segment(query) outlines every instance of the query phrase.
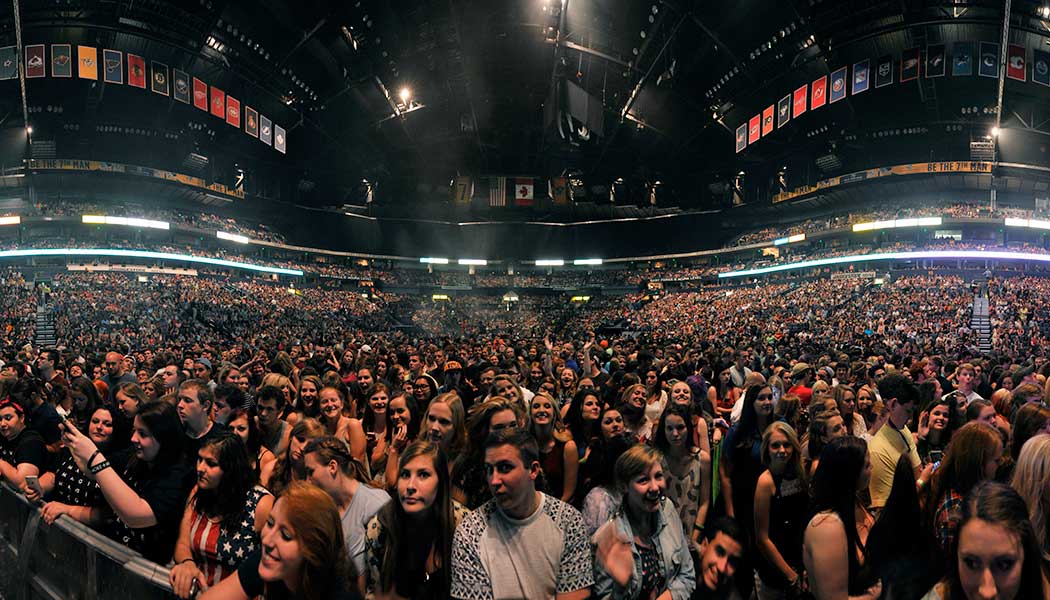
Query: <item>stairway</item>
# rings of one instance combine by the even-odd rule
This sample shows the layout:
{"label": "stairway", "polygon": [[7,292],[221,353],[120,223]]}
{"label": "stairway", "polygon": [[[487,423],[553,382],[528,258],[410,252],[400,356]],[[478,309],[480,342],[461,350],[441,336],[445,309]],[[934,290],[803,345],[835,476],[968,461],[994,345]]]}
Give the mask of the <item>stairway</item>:
{"label": "stairway", "polygon": [[46,348],[53,347],[57,344],[57,339],[54,322],[54,318],[48,306],[42,299],[40,304],[38,304],[36,316],[36,326],[34,340],[35,345],[39,348]]}
{"label": "stairway", "polygon": [[982,279],[975,281],[970,327],[976,335],[977,349],[983,354],[989,354],[992,349],[991,338],[992,340],[989,312],[989,305],[987,280]]}

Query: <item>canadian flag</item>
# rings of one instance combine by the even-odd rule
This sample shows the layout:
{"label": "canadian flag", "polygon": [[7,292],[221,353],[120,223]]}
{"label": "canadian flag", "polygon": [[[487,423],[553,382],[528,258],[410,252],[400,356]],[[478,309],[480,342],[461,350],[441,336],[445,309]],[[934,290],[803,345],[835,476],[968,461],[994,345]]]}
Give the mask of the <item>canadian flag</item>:
{"label": "canadian flag", "polygon": [[533,205],[534,199],[534,182],[532,178],[515,178],[514,190],[515,205],[521,207],[528,207]]}

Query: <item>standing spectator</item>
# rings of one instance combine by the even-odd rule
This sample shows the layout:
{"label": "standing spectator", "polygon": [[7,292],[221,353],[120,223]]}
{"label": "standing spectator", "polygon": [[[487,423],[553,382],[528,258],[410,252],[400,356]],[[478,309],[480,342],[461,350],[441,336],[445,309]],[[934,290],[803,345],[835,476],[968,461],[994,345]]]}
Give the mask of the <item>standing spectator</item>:
{"label": "standing spectator", "polygon": [[756,567],[756,595],[759,600],[790,598],[789,591],[796,595],[801,591],[803,563],[802,550],[809,496],[801,461],[801,448],[795,431],[786,423],[775,422],[764,432],[762,444],[762,460],[767,469],[759,478],[755,494],[754,513],[757,546],[760,554]]}
{"label": "standing spectator", "polygon": [[106,398],[107,402],[113,403],[115,392],[120,383],[138,383],[137,378],[133,373],[125,371],[124,362],[124,357],[118,352],[111,351],[106,354],[104,364],[106,373],[101,379],[106,386],[109,392]]}
{"label": "standing spectator", "polygon": [[877,510],[884,505],[892,487],[895,466],[901,454],[908,455],[917,474],[917,484],[922,487],[932,472],[932,465],[922,467],[915,441],[911,432],[907,426],[913,412],[918,395],[917,389],[912,382],[902,375],[893,373],[883,377],[878,384],[879,391],[888,412],[888,420],[875,434],[870,444],[870,456],[873,469],[870,479],[871,506]]}

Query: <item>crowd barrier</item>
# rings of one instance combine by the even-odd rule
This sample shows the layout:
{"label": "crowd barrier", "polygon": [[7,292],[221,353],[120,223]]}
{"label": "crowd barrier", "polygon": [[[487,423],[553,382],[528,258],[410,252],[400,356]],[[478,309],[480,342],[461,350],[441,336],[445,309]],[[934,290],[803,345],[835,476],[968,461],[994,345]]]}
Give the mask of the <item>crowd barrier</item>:
{"label": "crowd barrier", "polygon": [[168,579],[168,569],[145,559],[139,554],[111,540],[67,516],[62,516],[49,526],[41,520],[39,508],[30,503],[19,493],[5,483],[0,485],[0,565],[0,597],[4,600],[125,600],[132,598],[137,600],[174,599]]}

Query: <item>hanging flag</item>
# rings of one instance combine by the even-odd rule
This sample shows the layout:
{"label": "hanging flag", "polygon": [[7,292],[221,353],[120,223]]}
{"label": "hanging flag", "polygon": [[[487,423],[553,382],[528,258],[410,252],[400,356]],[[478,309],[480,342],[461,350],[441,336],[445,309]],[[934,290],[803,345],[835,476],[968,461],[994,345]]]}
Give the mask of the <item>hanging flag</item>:
{"label": "hanging flag", "polygon": [[221,89],[211,86],[211,114],[220,118],[225,118],[225,93]]}
{"label": "hanging flag", "polygon": [[793,98],[793,118],[797,118],[807,110],[807,105],[808,85],[805,84],[794,91]]}
{"label": "hanging flag", "polygon": [[878,59],[875,75],[875,89],[894,84],[894,79],[893,60],[891,56],[883,56]]}
{"label": "hanging flag", "polygon": [[246,106],[244,110],[245,117],[244,122],[245,131],[249,136],[258,137],[258,114],[255,109]]}
{"label": "hanging flag", "polygon": [[0,48],[0,80],[7,80],[17,78],[18,74],[18,67],[19,67],[17,50],[16,46],[8,46]]}
{"label": "hanging flag", "polygon": [[983,77],[999,78],[999,44],[990,42],[980,42],[980,50],[978,74]]}
{"label": "hanging flag", "polygon": [[151,82],[151,88],[153,92],[169,97],[168,65],[156,61],[152,61],[151,66],[152,75]]}
{"label": "hanging flag", "polygon": [[810,110],[814,110],[825,105],[827,101],[826,91],[827,83],[827,76],[822,76],[811,84],[810,106]]}
{"label": "hanging flag", "polygon": [[144,58],[140,56],[128,53],[127,57],[128,69],[128,85],[142,89],[146,89],[146,70]]}
{"label": "hanging flag", "polygon": [[178,101],[188,104],[191,102],[191,87],[190,78],[188,74],[177,69],[173,69],[173,97]]}
{"label": "hanging flag", "polygon": [[456,176],[453,185],[453,202],[457,205],[469,205],[473,197],[473,184],[472,179],[468,176]]}
{"label": "hanging flag", "polygon": [[206,112],[209,110],[208,95],[208,88],[206,84],[195,76],[193,79],[193,102],[194,106]]}
{"label": "hanging flag", "polygon": [[489,183],[489,207],[502,207],[506,206],[506,178],[502,177],[491,177]]}
{"label": "hanging flag", "polygon": [[97,49],[94,47],[78,45],[78,77],[85,79],[98,80]]}
{"label": "hanging flag", "polygon": [[778,129],[787,124],[791,118],[791,95],[789,94],[782,98],[777,105],[777,127]]}
{"label": "hanging flag", "polygon": [[282,153],[286,153],[286,133],[284,129],[278,125],[274,125],[274,148]]}
{"label": "hanging flag", "polygon": [[1032,74],[1032,82],[1046,86],[1050,86],[1050,53],[1036,49],[1034,50]]}
{"label": "hanging flag", "polygon": [[516,178],[514,181],[514,202],[516,207],[531,207],[534,203],[534,182],[532,178]]}
{"label": "hanging flag", "polygon": [[765,137],[772,133],[774,126],[774,113],[775,111],[774,106],[771,105],[763,111],[762,122],[762,136]]}
{"label": "hanging flag", "polygon": [[[551,179],[549,192],[554,205],[564,206],[569,204],[568,185],[568,177],[556,177]],[[738,127],[737,136],[737,140],[739,144],[740,131]],[[473,186],[471,182],[471,197],[473,194]]]}
{"label": "hanging flag", "polygon": [[103,56],[104,78],[105,83],[118,84],[123,84],[123,52],[115,50],[103,49]]}
{"label": "hanging flag", "polygon": [[747,146],[747,124],[745,123],[739,126],[736,130],[735,138],[736,140],[736,153],[742,152]]}
{"label": "hanging flag", "polygon": [[1020,45],[1010,44],[1008,47],[1007,70],[1007,77],[1016,80],[1024,82],[1027,78],[1026,51],[1025,47]]}
{"label": "hanging flag", "polygon": [[749,120],[749,145],[752,145],[760,139],[761,133],[761,115],[756,115]]}
{"label": "hanging flag", "polygon": [[53,44],[51,48],[52,77],[63,77],[67,78],[72,77],[72,65],[71,44]]}
{"label": "hanging flag", "polygon": [[829,96],[829,103],[834,103],[845,98],[847,93],[847,67],[843,66],[835,71],[831,75],[831,88]]}
{"label": "hanging flag", "polygon": [[900,71],[900,82],[902,83],[920,78],[920,48],[913,48],[902,51]]}
{"label": "hanging flag", "polygon": [[25,72],[27,78],[38,78],[46,76],[45,57],[45,44],[37,44],[35,45],[28,45],[24,48],[26,53]]}
{"label": "hanging flag", "polygon": [[974,47],[972,42],[955,42],[953,46],[952,76],[972,76],[973,72],[973,61]]}
{"label": "hanging flag", "polygon": [[851,95],[856,95],[869,89],[870,81],[870,62],[868,58],[858,62],[853,65],[853,74],[851,91]]}
{"label": "hanging flag", "polygon": [[241,119],[240,114],[241,106],[239,101],[232,97],[227,96],[226,116],[226,120],[229,125],[239,128]]}
{"label": "hanging flag", "polygon": [[928,45],[926,49],[926,62],[925,66],[926,78],[938,78],[945,76],[945,47],[942,43],[941,44]]}
{"label": "hanging flag", "polygon": [[260,115],[260,126],[259,139],[264,143],[271,146],[272,130],[272,121],[267,117]]}

